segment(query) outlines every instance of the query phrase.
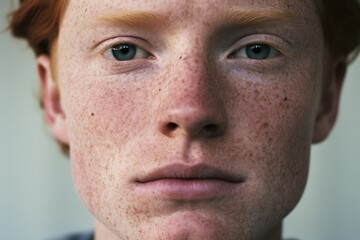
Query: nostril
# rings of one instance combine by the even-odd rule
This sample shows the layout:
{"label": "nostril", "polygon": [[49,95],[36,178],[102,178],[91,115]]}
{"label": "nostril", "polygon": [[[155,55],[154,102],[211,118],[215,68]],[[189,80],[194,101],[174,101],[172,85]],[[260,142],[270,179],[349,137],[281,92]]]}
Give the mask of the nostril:
{"label": "nostril", "polygon": [[205,126],[204,125],[203,129],[206,133],[210,133],[210,134],[212,133],[213,134],[218,132],[219,130],[219,126],[215,124],[209,124]]}
{"label": "nostril", "polygon": [[220,121],[215,121],[218,119],[205,119],[206,116],[202,116],[198,117],[194,115],[194,116],[177,117],[177,119],[164,122],[160,122],[159,127],[160,132],[164,135],[168,137],[174,137],[182,135],[188,138],[213,138],[221,136],[226,130],[226,126]]}

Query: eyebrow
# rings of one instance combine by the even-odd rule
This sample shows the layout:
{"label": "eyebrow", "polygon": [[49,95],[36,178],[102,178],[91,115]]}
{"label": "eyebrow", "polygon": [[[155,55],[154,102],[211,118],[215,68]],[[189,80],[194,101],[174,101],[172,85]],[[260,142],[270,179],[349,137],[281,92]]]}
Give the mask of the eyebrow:
{"label": "eyebrow", "polygon": [[152,12],[138,11],[125,11],[127,12],[119,11],[110,11],[109,13],[103,14],[98,15],[95,19],[90,22],[90,27],[95,25],[100,24],[108,26],[114,26],[112,25],[118,26],[125,25],[131,27],[144,27],[142,28],[155,27],[161,29],[165,27],[168,21],[166,16],[159,13]]}
{"label": "eyebrow", "polygon": [[253,25],[267,23],[272,22],[289,23],[293,24],[300,25],[301,21],[299,16],[297,16],[289,11],[274,9],[268,9],[246,10],[237,8],[232,8],[227,11],[222,15],[221,22],[230,25]]}
{"label": "eyebrow", "polygon": [[[89,23],[91,27],[99,25],[97,24],[108,26],[120,26],[124,25],[130,27],[149,28],[160,30],[168,28],[170,23],[168,16],[162,13],[147,11],[116,11],[112,10],[112,11],[98,15]],[[224,10],[218,19],[214,20],[221,25],[253,25],[276,22],[283,23],[288,23],[300,25],[300,17],[288,11],[276,9],[265,9],[249,10],[237,8],[232,8],[229,10]]]}

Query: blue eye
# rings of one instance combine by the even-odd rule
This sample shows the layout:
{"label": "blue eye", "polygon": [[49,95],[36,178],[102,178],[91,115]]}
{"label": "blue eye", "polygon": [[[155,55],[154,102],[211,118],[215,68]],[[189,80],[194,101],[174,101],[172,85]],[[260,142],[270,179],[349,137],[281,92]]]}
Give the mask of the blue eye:
{"label": "blue eye", "polygon": [[105,55],[112,59],[116,60],[117,61],[128,61],[139,58],[147,58],[151,55],[150,54],[135,45],[129,44],[119,44],[112,47],[105,52]]}
{"label": "blue eye", "polygon": [[135,57],[137,50],[135,46],[134,45],[122,44],[121,45],[117,45],[111,48],[111,52],[114,58],[119,61],[124,61],[131,60]]}
{"label": "blue eye", "polygon": [[247,58],[255,60],[262,60],[276,57],[280,55],[280,52],[274,48],[266,44],[251,44],[244,47],[232,54],[232,57],[237,58]]}
{"label": "blue eye", "polygon": [[258,44],[254,45],[251,45],[246,47],[246,53],[249,58],[254,59],[264,59],[268,58],[268,57],[270,53],[270,47],[266,45]]}

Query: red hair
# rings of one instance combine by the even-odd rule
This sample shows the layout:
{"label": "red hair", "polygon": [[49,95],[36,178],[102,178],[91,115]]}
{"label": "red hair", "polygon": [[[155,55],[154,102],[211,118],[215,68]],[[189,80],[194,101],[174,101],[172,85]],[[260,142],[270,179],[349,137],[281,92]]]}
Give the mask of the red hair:
{"label": "red hair", "polygon": [[10,28],[14,36],[26,39],[36,55],[46,54],[50,55],[52,47],[58,36],[59,32],[60,24],[65,12],[67,4],[67,0],[20,0],[20,7],[10,15]]}

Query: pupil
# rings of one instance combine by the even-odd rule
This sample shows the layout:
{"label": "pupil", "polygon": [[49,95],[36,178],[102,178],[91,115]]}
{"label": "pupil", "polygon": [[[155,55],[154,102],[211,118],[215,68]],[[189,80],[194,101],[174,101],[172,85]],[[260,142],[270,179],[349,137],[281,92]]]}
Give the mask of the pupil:
{"label": "pupil", "polygon": [[259,45],[254,46],[252,47],[252,51],[256,54],[259,54],[261,52],[261,48],[263,48]]}
{"label": "pupil", "polygon": [[121,47],[120,48],[120,52],[123,54],[128,54],[129,52],[129,46],[123,46]]}

